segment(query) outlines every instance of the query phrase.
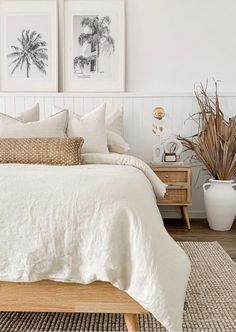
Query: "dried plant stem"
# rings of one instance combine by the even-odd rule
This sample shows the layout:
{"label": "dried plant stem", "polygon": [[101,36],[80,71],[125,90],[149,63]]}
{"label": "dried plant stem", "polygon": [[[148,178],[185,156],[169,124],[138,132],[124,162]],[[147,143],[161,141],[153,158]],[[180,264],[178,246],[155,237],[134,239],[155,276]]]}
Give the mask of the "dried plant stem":
{"label": "dried plant stem", "polygon": [[200,111],[192,116],[193,120],[198,122],[198,132],[190,137],[188,138],[178,137],[186,148],[186,149],[194,151],[198,159],[203,162],[203,163],[209,172],[215,179],[222,180],[230,180],[236,176],[236,117],[226,120],[222,111],[221,111],[218,94],[217,83],[215,81],[215,97],[213,98],[208,96],[207,91],[207,83],[205,88],[201,83],[200,85],[200,89],[195,89],[195,93],[200,109]]}

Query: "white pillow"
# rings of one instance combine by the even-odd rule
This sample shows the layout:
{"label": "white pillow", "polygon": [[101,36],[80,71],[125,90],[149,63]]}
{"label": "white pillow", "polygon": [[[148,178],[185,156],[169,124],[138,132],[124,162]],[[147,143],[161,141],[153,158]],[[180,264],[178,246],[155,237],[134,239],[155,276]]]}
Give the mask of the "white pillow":
{"label": "white pillow", "polygon": [[64,110],[47,119],[35,122],[23,123],[13,118],[0,114],[0,138],[21,138],[42,137],[66,137],[65,131],[66,133],[67,121],[67,116],[68,112]]}
{"label": "white pillow", "polygon": [[39,104],[37,103],[36,105],[29,109],[24,111],[23,112],[19,114],[15,117],[10,116],[4,113],[1,113],[0,111],[0,116],[20,121],[24,123],[36,121],[39,121]]}
{"label": "white pillow", "polygon": [[123,154],[127,153],[130,149],[130,148],[128,144],[121,135],[120,135],[115,132],[111,131],[107,131],[107,134],[108,148],[110,152],[114,152],[118,153]]}
{"label": "white pillow", "polygon": [[29,109],[24,111],[16,116],[16,120],[17,119],[22,122],[26,123],[30,122],[39,121],[40,113],[39,108],[39,104],[37,103],[36,105]]}
{"label": "white pillow", "polygon": [[128,143],[124,140],[123,135],[123,111],[118,109],[110,115],[107,116],[106,121],[107,138],[109,151],[123,154],[127,153],[130,149]]}
{"label": "white pillow", "polygon": [[105,114],[106,104],[103,104],[98,107],[92,111],[83,116],[82,117],[72,112],[69,113],[68,125],[67,132],[68,137],[84,137],[84,144],[82,148],[82,153],[109,153],[107,145],[107,139],[105,121]]}
{"label": "white pillow", "polygon": [[123,110],[117,109],[117,110],[112,113],[113,114],[108,114],[106,117],[106,128],[108,131],[112,131],[122,136],[123,136]]}

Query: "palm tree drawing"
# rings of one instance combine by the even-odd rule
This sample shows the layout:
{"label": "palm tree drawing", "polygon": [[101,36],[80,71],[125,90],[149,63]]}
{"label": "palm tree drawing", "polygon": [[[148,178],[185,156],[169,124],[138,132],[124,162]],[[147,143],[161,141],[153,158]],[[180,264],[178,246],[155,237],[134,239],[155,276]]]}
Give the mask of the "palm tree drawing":
{"label": "palm tree drawing", "polygon": [[91,49],[96,51],[96,70],[99,74],[99,59],[102,52],[110,56],[115,50],[115,43],[114,39],[110,35],[110,27],[111,19],[107,16],[100,18],[97,16],[95,17],[84,17],[81,22],[81,27],[86,28],[87,26],[89,32],[84,32],[79,35],[78,39],[79,45],[83,46],[85,42],[91,45]]}
{"label": "palm tree drawing", "polygon": [[74,67],[75,69],[78,65],[82,74],[83,73],[85,65],[88,65],[89,63],[89,61],[87,57],[81,56],[77,56],[79,57],[75,57],[74,60]]}
{"label": "palm tree drawing", "polygon": [[41,34],[34,30],[33,31],[27,30],[22,30],[21,35],[18,39],[20,46],[11,45],[13,52],[7,55],[7,59],[13,59],[9,66],[13,66],[11,73],[12,75],[19,67],[19,70],[23,70],[24,65],[26,69],[26,77],[29,78],[30,74],[31,65],[33,64],[40,72],[46,75],[46,70],[48,58],[48,51],[47,44],[42,38]]}

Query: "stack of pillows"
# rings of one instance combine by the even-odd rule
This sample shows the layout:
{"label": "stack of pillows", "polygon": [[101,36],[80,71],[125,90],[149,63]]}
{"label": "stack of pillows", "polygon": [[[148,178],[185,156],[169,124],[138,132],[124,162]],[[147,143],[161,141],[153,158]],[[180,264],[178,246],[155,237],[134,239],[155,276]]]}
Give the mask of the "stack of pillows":
{"label": "stack of pillows", "polygon": [[118,110],[106,116],[106,105],[105,103],[83,116],[68,111],[54,106],[52,116],[43,120],[39,120],[39,104],[22,113],[16,118],[0,113],[0,163],[23,163],[42,164],[65,165],[75,165],[81,163],[81,153],[107,153],[111,152],[120,153],[127,153],[129,147],[123,137],[123,112]]}

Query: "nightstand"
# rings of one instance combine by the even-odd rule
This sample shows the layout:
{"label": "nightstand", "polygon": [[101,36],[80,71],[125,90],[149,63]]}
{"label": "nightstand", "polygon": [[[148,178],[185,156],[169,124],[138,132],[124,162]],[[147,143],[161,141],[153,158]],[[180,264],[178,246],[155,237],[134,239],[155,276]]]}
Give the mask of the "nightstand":
{"label": "nightstand", "polygon": [[173,165],[169,166],[162,165],[160,166],[151,166],[152,169],[156,174],[164,183],[168,184],[167,190],[164,198],[160,200],[157,200],[157,204],[160,205],[180,206],[182,217],[186,224],[188,229],[192,229],[191,228],[188,211],[188,206],[192,204],[192,171],[191,166],[182,165],[178,166]]}

